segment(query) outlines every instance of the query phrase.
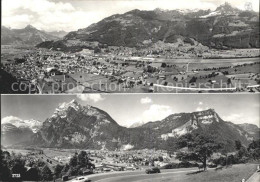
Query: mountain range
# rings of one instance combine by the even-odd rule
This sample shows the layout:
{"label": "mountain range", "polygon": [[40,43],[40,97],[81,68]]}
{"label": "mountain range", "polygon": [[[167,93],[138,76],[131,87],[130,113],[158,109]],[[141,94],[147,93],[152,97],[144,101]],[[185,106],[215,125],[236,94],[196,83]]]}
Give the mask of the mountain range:
{"label": "mountain range", "polygon": [[230,122],[223,121],[217,113],[212,109],[190,113],[183,113],[173,114],[160,121],[150,122],[144,124],[133,128],[128,128],[121,126],[106,112],[98,108],[89,105],[85,106],[80,105],[77,101],[73,100],[70,102],[60,104],[56,109],[53,114],[43,122],[39,122],[35,120],[21,121],[13,121],[9,123],[2,123],[1,141],[3,146],[33,146],[42,147],[65,148],[105,149],[109,150],[140,149],[148,148],[165,149],[169,148],[169,142],[187,133],[205,131],[217,135],[216,139],[226,145],[230,151],[234,150],[235,144],[235,140],[240,140],[242,144],[246,146],[254,139],[259,138],[259,129],[256,125],[247,124],[237,125]]}
{"label": "mountain range", "polygon": [[61,40],[57,41],[50,41],[39,44],[38,47],[53,48],[53,49],[70,50],[75,47],[82,48],[89,48],[102,47],[106,45],[111,46],[140,47],[150,47],[158,42],[166,44],[172,44],[180,42],[189,44],[200,43],[211,48],[227,49],[228,48],[259,48],[259,17],[258,13],[251,11],[243,11],[233,7],[230,4],[226,3],[217,8],[215,11],[207,10],[186,11],[174,10],[165,10],[157,9],[150,11],[142,11],[137,9],[121,14],[115,14],[104,19],[85,28],[70,32]]}
{"label": "mountain range", "polygon": [[15,119],[10,122],[2,122],[1,125],[1,144],[3,145],[14,144],[14,145],[26,142],[31,138],[29,137],[33,137],[34,134],[38,132],[42,125],[42,122],[33,119],[29,120],[27,120]]}
{"label": "mountain range", "polygon": [[47,32],[39,30],[34,27],[30,25],[29,25],[22,29],[12,29],[2,26],[1,27],[1,45],[32,45],[34,46],[42,42],[53,40],[57,40],[59,39],[67,33],[62,31],[58,32]]}

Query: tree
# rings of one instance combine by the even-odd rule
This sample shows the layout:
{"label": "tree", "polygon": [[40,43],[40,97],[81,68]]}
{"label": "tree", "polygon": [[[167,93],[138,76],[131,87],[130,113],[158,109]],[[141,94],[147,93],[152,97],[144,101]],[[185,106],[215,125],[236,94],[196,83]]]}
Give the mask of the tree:
{"label": "tree", "polygon": [[253,140],[250,144],[249,143],[248,150],[260,148],[260,139],[259,139],[257,141]]}
{"label": "tree", "polygon": [[41,160],[38,160],[35,165],[39,167],[43,167],[45,164],[46,163]]}
{"label": "tree", "polygon": [[59,164],[57,164],[54,169],[54,173],[56,176],[57,177],[61,177],[61,173],[64,167],[65,166],[63,166]]}
{"label": "tree", "polygon": [[162,63],[161,66],[163,68],[164,68],[168,65],[166,63]]}
{"label": "tree", "polygon": [[81,151],[79,154],[75,153],[75,154],[70,160],[69,164],[69,168],[68,173],[71,175],[77,175],[81,173],[82,173],[82,169],[84,168],[85,169],[91,169],[95,168],[94,164],[91,163],[88,155],[86,152],[87,151]]}
{"label": "tree", "polygon": [[[11,174],[10,169],[9,169],[7,164],[6,157],[5,153],[1,150],[0,151],[0,181],[9,181],[11,178]],[[9,153],[9,157],[10,156],[9,152],[7,152],[7,156]]]}
{"label": "tree", "polygon": [[256,140],[258,141],[251,141],[253,142],[249,144],[248,149],[249,153],[254,160],[259,160],[260,158],[260,139]]}
{"label": "tree", "polygon": [[37,181],[41,180],[41,172],[39,168],[35,166],[31,168],[26,172],[26,173],[23,179],[26,181]]}
{"label": "tree", "polygon": [[63,175],[65,175],[68,171],[70,167],[68,164],[65,164],[65,165],[62,170],[61,173]]}
{"label": "tree", "polygon": [[94,49],[94,53],[100,53],[101,51],[102,50],[98,47],[95,47]]}
{"label": "tree", "polygon": [[75,167],[77,164],[77,155],[76,154],[70,159],[69,164],[69,166],[71,166]]}
{"label": "tree", "polygon": [[80,167],[84,167],[91,168],[92,164],[93,163],[90,163],[88,155],[86,152],[87,151],[81,151],[77,157],[78,159],[78,164]]}
{"label": "tree", "polygon": [[175,138],[171,137],[169,137],[165,142],[164,147],[170,155],[174,154],[175,151],[176,153],[177,147]]}
{"label": "tree", "polygon": [[230,85],[231,83],[231,79],[229,77],[227,80],[227,84]]}
{"label": "tree", "polygon": [[163,162],[163,157],[161,156],[159,156],[158,159],[160,162]]}
{"label": "tree", "polygon": [[193,83],[196,82],[197,79],[198,78],[193,76],[190,80],[189,83]]}
{"label": "tree", "polygon": [[9,165],[11,169],[12,174],[20,174],[22,180],[23,178],[23,177],[27,169],[25,167],[25,161],[19,154],[18,156],[14,155],[13,157],[14,157],[10,162],[9,160]]}
{"label": "tree", "polygon": [[188,152],[180,152],[177,154],[177,158],[182,161],[188,161],[188,160],[200,162],[203,164],[204,172],[206,169],[207,163],[207,159],[215,152],[222,148],[222,145],[219,143],[217,143],[215,137],[204,132],[199,132],[201,133],[190,133],[182,136],[178,139],[177,144],[178,148],[180,149],[186,147],[188,148]]}
{"label": "tree", "polygon": [[248,157],[248,153],[247,149],[243,146],[238,150],[237,156],[238,154],[239,159],[241,159],[243,157]]}
{"label": "tree", "polygon": [[241,141],[236,140],[235,143],[236,150],[240,150],[242,146]]}
{"label": "tree", "polygon": [[46,165],[42,168],[41,172],[41,176],[42,180],[47,181],[51,181],[53,178],[52,172],[51,171],[47,165]]}

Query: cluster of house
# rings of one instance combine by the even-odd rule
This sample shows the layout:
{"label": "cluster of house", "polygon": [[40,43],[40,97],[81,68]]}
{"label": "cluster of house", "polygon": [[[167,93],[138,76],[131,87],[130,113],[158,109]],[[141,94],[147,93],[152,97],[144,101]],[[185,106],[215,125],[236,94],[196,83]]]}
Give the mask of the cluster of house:
{"label": "cluster of house", "polygon": [[[78,73],[83,74],[85,73],[95,75],[100,75],[108,77],[113,77],[119,83],[124,83],[126,87],[130,87],[139,83],[144,83],[144,81],[149,75],[142,70],[149,65],[149,61],[136,59],[127,59],[124,57],[113,56],[107,55],[102,56],[93,54],[95,53],[92,50],[84,49],[80,52],[76,53],[63,53],[58,51],[40,50],[36,52],[24,56],[24,61],[20,63],[12,62],[5,64],[4,69],[15,77],[19,80],[24,80],[28,81],[32,83],[44,80],[47,82],[50,82],[51,78],[57,75],[65,75],[74,74]],[[135,68],[132,70],[130,69]]]}
{"label": "cluster of house", "polygon": [[[55,82],[58,83],[72,80],[73,84],[76,83],[90,82],[88,78],[96,75],[100,76],[99,80],[103,80],[106,83],[116,82],[124,88],[139,88],[138,85],[145,86],[150,89],[154,83],[166,86],[186,79],[188,70],[179,66],[173,65],[167,65],[163,68],[161,63],[156,64],[152,61],[153,57],[149,58],[145,58],[121,55],[109,55],[111,53],[96,55],[93,50],[85,49],[76,53],[65,53],[58,51],[40,49],[35,52],[27,54],[23,59],[26,60],[20,63],[15,62],[6,63],[4,69],[19,80],[25,80],[36,85],[40,85],[42,82],[46,82],[51,85]],[[132,54],[137,51],[133,48],[109,47],[109,50],[116,52],[120,52],[125,51]],[[58,75],[62,75],[65,77],[63,78],[54,77]],[[151,53],[154,51],[146,49],[147,53]],[[158,49],[159,53],[166,51]],[[66,80],[65,75],[71,79]],[[198,69],[193,71],[194,73],[199,71]],[[43,92],[49,93],[48,90]],[[51,89],[50,85],[47,89]]]}
{"label": "cluster of house", "polygon": [[97,173],[113,171],[139,170],[147,166],[157,166],[159,167],[164,166],[170,163],[170,159],[171,159],[167,152],[162,150],[154,150],[142,149],[144,150],[127,151],[121,152],[123,151],[89,151],[90,155],[91,159],[92,158],[95,165],[95,171],[93,172]]}

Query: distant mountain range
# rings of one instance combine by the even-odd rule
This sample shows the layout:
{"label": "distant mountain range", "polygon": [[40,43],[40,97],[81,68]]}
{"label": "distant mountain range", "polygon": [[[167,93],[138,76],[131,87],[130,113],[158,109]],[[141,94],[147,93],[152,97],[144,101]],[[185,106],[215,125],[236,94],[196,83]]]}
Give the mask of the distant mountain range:
{"label": "distant mountain range", "polygon": [[32,45],[34,46],[42,42],[53,40],[58,40],[64,36],[65,34],[66,36],[66,32],[62,31],[56,32],[47,32],[39,30],[34,27],[30,25],[29,25],[22,29],[12,29],[2,26],[1,29],[1,45]]}
{"label": "distant mountain range", "polygon": [[3,123],[2,121],[1,126],[1,144],[4,145],[15,144],[13,145],[29,142],[31,138],[34,134],[38,132],[42,125],[42,122],[36,120],[30,119],[32,120],[21,120],[15,119],[17,120],[12,120],[11,122]]}
{"label": "distant mountain range", "polygon": [[175,43],[181,40],[187,43],[193,44],[195,41],[211,48],[227,49],[228,48],[259,48],[259,14],[252,11],[243,11],[233,7],[230,4],[226,3],[217,8],[215,11],[207,10],[186,11],[182,10],[169,10],[165,11],[160,9],[156,9],[152,11],[142,11],[137,9],[121,14],[115,14],[89,26],[89,27],[68,33],[63,40],[55,42],[52,41],[39,44],[38,47],[42,47],[65,50],[71,50],[68,48],[75,48],[76,45],[80,48],[89,47],[95,48],[94,47],[107,45],[112,46],[141,47],[148,47],[158,42],[169,43]]}
{"label": "distant mountain range", "polygon": [[25,143],[29,142],[34,133],[33,132],[29,127],[17,127],[14,125],[10,123],[4,123],[6,124],[1,124],[1,143],[3,146],[14,145],[22,145]]}
{"label": "distant mountain range", "polygon": [[169,147],[168,140],[177,138],[187,133],[204,131],[217,135],[216,140],[223,142],[231,151],[234,150],[234,140],[240,140],[243,145],[248,145],[254,139],[259,138],[259,127],[250,124],[237,125],[230,122],[223,121],[216,112],[212,109],[198,112],[173,114],[160,121],[146,123],[140,126],[133,128],[128,128],[120,126],[108,113],[95,107],[89,106],[82,106],[74,100],[73,101],[59,105],[52,116],[48,118],[42,123],[34,120],[28,121],[13,121],[9,123],[2,123],[1,141],[3,146],[30,146],[44,147],[67,148],[104,149],[111,150],[130,148],[135,149],[153,148],[160,149],[166,149]]}

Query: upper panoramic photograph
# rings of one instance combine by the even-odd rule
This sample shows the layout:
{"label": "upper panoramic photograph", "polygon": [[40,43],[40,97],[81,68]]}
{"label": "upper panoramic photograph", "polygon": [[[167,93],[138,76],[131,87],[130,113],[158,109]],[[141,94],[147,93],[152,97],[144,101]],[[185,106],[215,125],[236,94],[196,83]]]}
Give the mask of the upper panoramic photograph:
{"label": "upper panoramic photograph", "polygon": [[249,93],[260,93],[259,0],[122,0],[104,0],[2,0],[1,53],[1,71],[0,81],[2,94],[43,94],[106,93]]}

